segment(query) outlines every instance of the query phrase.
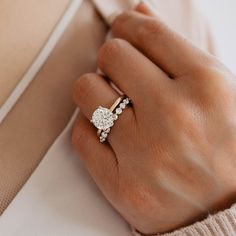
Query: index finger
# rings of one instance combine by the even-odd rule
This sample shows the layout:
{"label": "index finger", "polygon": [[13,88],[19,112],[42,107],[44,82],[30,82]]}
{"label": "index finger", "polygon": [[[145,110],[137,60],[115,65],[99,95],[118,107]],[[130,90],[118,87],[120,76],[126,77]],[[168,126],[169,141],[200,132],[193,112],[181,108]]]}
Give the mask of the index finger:
{"label": "index finger", "polygon": [[134,11],[128,12],[121,15],[114,21],[112,29],[115,36],[122,38],[128,41],[142,52],[164,71],[169,75],[175,78],[186,74],[205,62],[208,57],[205,53],[196,47],[188,40],[180,34],[169,28],[157,15],[154,18],[154,13],[149,10],[144,4],[140,4],[137,10],[140,12]]}

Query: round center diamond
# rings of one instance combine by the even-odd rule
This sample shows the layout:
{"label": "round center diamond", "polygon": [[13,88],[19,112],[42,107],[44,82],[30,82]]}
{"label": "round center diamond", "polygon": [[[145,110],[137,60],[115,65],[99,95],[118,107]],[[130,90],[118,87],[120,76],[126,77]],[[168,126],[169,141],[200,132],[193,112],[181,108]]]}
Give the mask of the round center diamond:
{"label": "round center diamond", "polygon": [[91,120],[95,127],[102,130],[105,130],[113,126],[114,124],[114,119],[113,114],[109,109],[101,107],[99,107],[93,114],[92,119],[93,120]]}

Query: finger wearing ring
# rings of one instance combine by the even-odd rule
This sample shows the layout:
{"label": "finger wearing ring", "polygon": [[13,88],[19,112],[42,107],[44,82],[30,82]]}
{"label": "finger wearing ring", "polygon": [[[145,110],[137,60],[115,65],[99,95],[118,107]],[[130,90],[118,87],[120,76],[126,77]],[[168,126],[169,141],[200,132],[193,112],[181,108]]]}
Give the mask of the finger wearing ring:
{"label": "finger wearing ring", "polygon": [[97,133],[100,139],[100,142],[105,142],[115,122],[119,117],[122,113],[125,108],[130,104],[130,99],[124,96],[118,98],[115,102],[110,108],[110,109],[99,106],[94,112],[92,116],[91,122],[93,123],[96,128],[98,128],[98,132]]}
{"label": "finger wearing ring", "polygon": [[[107,114],[113,115],[113,114],[120,104],[125,97],[119,95],[119,93],[113,89],[107,81],[101,76],[94,73],[92,73],[81,76],[75,85],[74,94],[74,99],[76,103],[79,107],[84,116],[90,121],[94,112],[100,105],[105,108],[107,106]],[[112,146],[113,140],[118,134],[119,136],[118,129],[112,132],[112,137],[109,141]],[[123,120],[119,125],[119,130],[123,128],[123,124],[127,122]],[[102,128],[105,127],[98,127],[99,130],[98,135],[100,136]],[[112,120],[111,124],[114,124],[114,120]],[[116,110],[119,114],[120,109]],[[109,122],[107,128],[110,128]],[[121,105],[122,108],[125,105]],[[116,116],[113,117],[116,118]]]}
{"label": "finger wearing ring", "polygon": [[119,95],[109,84],[102,76],[92,73],[81,76],[77,82],[76,81],[74,92],[74,99],[76,103],[79,107],[81,112],[85,115],[86,118],[90,120],[92,116],[95,109],[100,105],[104,106],[105,107],[109,107],[113,102]]}

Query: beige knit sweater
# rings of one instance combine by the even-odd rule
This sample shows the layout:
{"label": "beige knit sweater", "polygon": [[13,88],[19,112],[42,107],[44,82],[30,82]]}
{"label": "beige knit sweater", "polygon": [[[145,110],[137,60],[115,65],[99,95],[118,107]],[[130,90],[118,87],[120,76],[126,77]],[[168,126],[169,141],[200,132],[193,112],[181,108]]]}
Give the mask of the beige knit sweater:
{"label": "beige knit sweater", "polygon": [[[213,215],[209,215],[208,218],[200,222],[198,222],[192,225],[182,228],[171,233],[161,234],[156,234],[159,236],[236,236],[236,204],[231,207],[231,208]],[[134,231],[134,235],[137,236],[142,236],[142,235],[138,233]]]}

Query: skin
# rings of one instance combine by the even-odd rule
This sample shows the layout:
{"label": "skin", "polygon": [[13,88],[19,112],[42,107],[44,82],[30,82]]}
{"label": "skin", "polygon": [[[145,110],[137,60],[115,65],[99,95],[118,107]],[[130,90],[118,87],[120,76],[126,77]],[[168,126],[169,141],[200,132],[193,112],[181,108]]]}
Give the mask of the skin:
{"label": "skin", "polygon": [[[87,72],[96,71],[97,65],[95,57],[104,40],[107,30],[103,20],[95,11],[94,7],[90,0],[84,0],[76,15],[70,23],[52,52],[45,62],[43,66],[20,98],[4,120],[0,125],[0,215],[2,214],[31,175],[45,155],[47,151],[68,123],[75,109],[75,105],[71,97],[73,89],[73,85],[78,77]],[[44,40],[48,39],[50,33],[71,0],[61,0],[37,1],[27,0],[23,3],[12,1],[4,0],[0,2],[0,81],[0,111],[1,109],[1,103],[7,98],[8,88],[13,89],[18,81],[22,80],[22,73],[28,69],[32,62],[44,45]],[[8,34],[13,34],[18,37],[11,36]]]}
{"label": "skin", "polygon": [[72,140],[95,181],[108,200],[121,215],[133,226],[139,231],[147,235],[157,233],[168,232],[201,219],[208,214],[228,207],[236,200],[236,81],[234,76],[214,57],[198,49],[190,42],[169,28],[142,3],[135,11],[124,13],[116,19],[112,27],[113,32],[116,38],[105,43],[100,50],[98,58],[98,65],[105,75],[132,100],[133,106],[124,111],[110,133],[108,143],[102,145],[96,135],[96,130],[89,121],[95,109],[100,105],[110,107],[119,95],[101,75],[91,73],[82,76],[75,85],[74,98],[81,111],[74,128]]}
{"label": "skin", "polygon": [[[39,53],[46,42],[52,31],[70,2],[69,0],[61,0],[59,3],[57,0],[39,1],[34,1],[28,0],[24,1],[24,4],[18,2],[6,0],[0,0],[0,27],[1,31],[0,42],[0,97],[0,108],[19,82],[25,73]],[[44,15],[42,16],[42,11]]]}

